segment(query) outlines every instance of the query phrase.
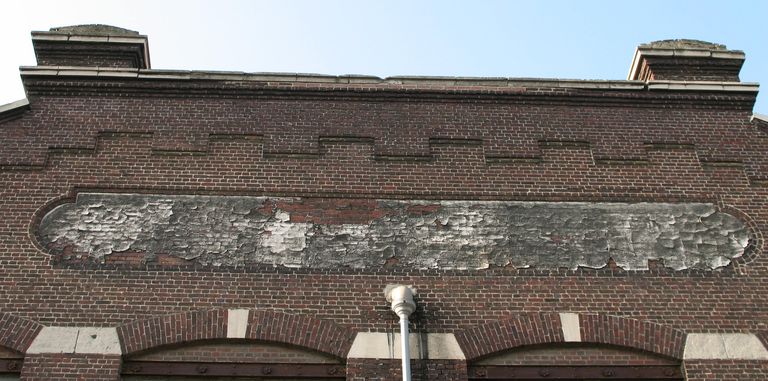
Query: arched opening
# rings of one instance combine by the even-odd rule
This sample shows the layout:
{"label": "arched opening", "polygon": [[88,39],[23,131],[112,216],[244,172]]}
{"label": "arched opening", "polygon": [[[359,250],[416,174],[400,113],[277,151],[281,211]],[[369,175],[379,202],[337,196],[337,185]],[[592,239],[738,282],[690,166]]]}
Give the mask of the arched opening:
{"label": "arched opening", "polygon": [[19,380],[23,362],[24,355],[20,352],[1,346],[0,347],[0,381],[12,381]]}
{"label": "arched opening", "polygon": [[331,355],[304,348],[277,343],[249,340],[208,340],[176,345],[164,346],[133,354],[125,357],[121,371],[122,379],[128,381],[158,381],[165,380],[174,381],[206,379],[217,380],[259,380],[306,381],[319,380],[328,381],[345,379],[346,369],[343,360]]}
{"label": "arched opening", "polygon": [[657,380],[680,381],[684,379],[679,360],[637,349],[611,345],[588,343],[555,343],[524,346],[505,351],[494,353],[473,361],[468,368],[469,380],[556,380],[581,381],[588,380],[653,381]]}

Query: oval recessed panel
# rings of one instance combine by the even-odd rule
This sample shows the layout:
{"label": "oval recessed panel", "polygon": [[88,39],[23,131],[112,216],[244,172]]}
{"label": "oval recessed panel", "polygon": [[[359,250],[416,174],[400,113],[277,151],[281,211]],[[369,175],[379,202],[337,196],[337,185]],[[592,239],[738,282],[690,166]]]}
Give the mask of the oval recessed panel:
{"label": "oval recessed panel", "polygon": [[545,269],[589,267],[602,268],[610,259],[626,270],[647,269],[649,260],[662,260],[665,266],[678,270],[689,268],[712,269],[728,265],[732,259],[742,255],[749,242],[749,231],[741,220],[706,203],[509,202],[505,201],[424,201],[226,196],[200,196],[82,193],[71,203],[58,206],[44,216],[37,232],[40,243],[64,259],[108,262],[110,257],[126,253],[142,256],[142,261],[151,261],[159,255],[211,266],[245,266],[254,264],[309,268],[379,268],[387,266],[423,269],[477,269],[495,266],[531,267]]}

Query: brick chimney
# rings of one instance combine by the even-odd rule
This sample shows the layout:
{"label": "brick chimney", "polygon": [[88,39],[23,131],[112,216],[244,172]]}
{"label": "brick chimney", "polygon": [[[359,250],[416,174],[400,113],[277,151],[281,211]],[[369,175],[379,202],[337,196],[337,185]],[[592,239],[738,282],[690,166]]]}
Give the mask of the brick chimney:
{"label": "brick chimney", "polygon": [[147,36],[138,34],[138,32],[112,26],[97,24],[90,24],[53,28],[46,32],[38,31],[32,33],[33,46],[39,66],[72,66],[150,69],[150,65]]}
{"label": "brick chimney", "polygon": [[636,49],[628,79],[645,81],[660,80],[699,81],[740,82],[739,73],[745,59],[745,55],[742,51],[734,50],[728,50],[725,45],[711,43],[703,41],[682,39],[664,40],[641,45]]}

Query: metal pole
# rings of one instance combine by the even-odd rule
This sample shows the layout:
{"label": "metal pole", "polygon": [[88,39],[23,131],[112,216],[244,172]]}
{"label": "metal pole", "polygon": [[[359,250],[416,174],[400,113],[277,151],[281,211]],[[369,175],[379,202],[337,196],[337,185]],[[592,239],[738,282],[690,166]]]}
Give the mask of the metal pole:
{"label": "metal pole", "polygon": [[402,360],[402,367],[403,381],[411,381],[410,355],[409,344],[409,329],[408,325],[409,323],[407,314],[400,315],[401,346]]}
{"label": "metal pole", "polygon": [[403,285],[388,285],[385,289],[385,296],[388,302],[390,302],[392,311],[400,318],[401,346],[402,368],[403,381],[411,381],[410,355],[408,318],[416,309],[416,305],[414,299],[415,290],[410,287]]}

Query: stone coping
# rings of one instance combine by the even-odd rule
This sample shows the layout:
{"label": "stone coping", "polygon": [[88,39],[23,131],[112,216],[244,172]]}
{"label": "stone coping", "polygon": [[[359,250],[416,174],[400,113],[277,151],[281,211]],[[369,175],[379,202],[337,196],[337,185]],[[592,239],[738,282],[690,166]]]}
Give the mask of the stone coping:
{"label": "stone coping", "polygon": [[768,115],[761,114],[757,113],[755,113],[751,116],[751,120],[757,119],[763,122],[764,122],[768,123]]}
{"label": "stone coping", "polygon": [[248,81],[261,82],[360,85],[409,87],[442,91],[459,90],[463,89],[480,91],[492,88],[524,89],[529,88],[564,88],[610,90],[652,90],[695,91],[741,92],[758,92],[759,84],[750,82],[676,81],[594,80],[485,77],[399,76],[393,76],[384,78],[362,75],[331,75],[296,73],[254,73],[223,71],[204,71],[129,69],[121,68],[60,66],[25,66],[20,68],[21,77],[39,76],[68,77],[99,77],[174,80]]}
{"label": "stone coping", "polygon": [[148,37],[145,35],[138,35],[134,36],[128,35],[79,35],[65,34],[58,32],[32,32],[32,41],[58,41],[81,42],[104,42],[115,43],[138,44],[148,44]]}
{"label": "stone coping", "polygon": [[1,105],[0,106],[0,115],[1,115],[6,112],[12,111],[21,108],[28,107],[30,103],[29,102],[27,98],[23,98],[23,99],[12,102],[7,104]]}

